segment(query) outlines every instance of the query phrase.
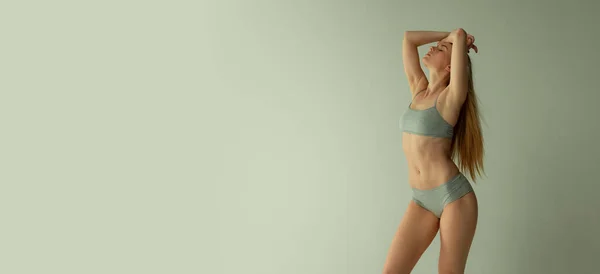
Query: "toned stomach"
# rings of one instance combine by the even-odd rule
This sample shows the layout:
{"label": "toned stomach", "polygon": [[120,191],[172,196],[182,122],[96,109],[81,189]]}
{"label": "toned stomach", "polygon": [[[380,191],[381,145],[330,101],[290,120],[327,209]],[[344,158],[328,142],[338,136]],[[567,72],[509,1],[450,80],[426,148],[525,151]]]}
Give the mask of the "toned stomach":
{"label": "toned stomach", "polygon": [[445,138],[421,136],[408,133],[403,133],[402,140],[402,146],[408,165],[408,178],[409,184],[412,188],[423,189],[430,189],[438,186],[448,181],[459,172],[458,168],[451,158],[451,140]]}

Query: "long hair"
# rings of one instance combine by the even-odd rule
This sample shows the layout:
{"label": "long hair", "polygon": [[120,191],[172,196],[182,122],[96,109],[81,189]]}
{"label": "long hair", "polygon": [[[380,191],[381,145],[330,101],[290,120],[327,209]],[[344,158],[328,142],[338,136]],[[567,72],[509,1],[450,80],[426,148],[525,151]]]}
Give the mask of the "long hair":
{"label": "long hair", "polygon": [[478,99],[475,93],[474,89],[472,71],[472,64],[469,56],[467,54],[468,60],[468,93],[465,101],[461,109],[458,120],[454,128],[454,134],[451,145],[452,158],[454,158],[459,168],[462,172],[467,173],[472,179],[474,184],[476,181],[476,177],[485,174],[483,165],[484,151],[484,146],[478,104]]}

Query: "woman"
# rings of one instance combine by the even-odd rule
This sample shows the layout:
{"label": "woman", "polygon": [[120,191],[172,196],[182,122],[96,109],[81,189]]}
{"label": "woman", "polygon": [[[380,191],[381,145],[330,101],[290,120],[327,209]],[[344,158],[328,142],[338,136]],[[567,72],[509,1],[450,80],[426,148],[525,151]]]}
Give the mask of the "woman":
{"label": "woman", "polygon": [[[468,34],[462,28],[449,32],[423,31],[406,31],[403,42],[403,62],[412,95],[412,100],[401,119],[402,137],[402,145],[408,162],[409,182],[413,196],[401,221],[390,247],[384,268],[384,274],[410,273],[423,253],[440,230],[441,249],[439,255],[439,273],[464,273],[468,255],[475,232],[478,214],[477,198],[465,174],[468,172],[474,183],[476,175],[483,171],[483,143],[480,126],[477,101],[473,88],[470,59],[468,53],[472,48],[477,52],[473,36]],[[423,64],[430,70],[428,79],[421,68],[417,47],[437,41],[422,59]]]}

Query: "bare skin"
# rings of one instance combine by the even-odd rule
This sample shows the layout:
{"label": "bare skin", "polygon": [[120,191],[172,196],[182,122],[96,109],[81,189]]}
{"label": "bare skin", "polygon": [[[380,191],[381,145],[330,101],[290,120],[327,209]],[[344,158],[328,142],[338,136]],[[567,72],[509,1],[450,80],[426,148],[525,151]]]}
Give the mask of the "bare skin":
{"label": "bare skin", "polygon": [[462,198],[450,204],[445,208],[440,220],[440,238],[441,244],[439,262],[438,268],[440,273],[464,273],[468,255],[475,233],[478,216],[478,211],[477,200],[473,191]]}
{"label": "bare skin", "polygon": [[439,227],[439,222],[438,218],[423,208],[419,206],[412,200],[409,204],[395,235],[392,241],[384,267],[384,274],[406,274],[410,273],[423,253],[431,243],[438,231]]}
{"label": "bare skin", "polygon": [[[473,37],[460,28],[452,32],[440,32],[426,31],[405,33],[403,48],[404,67],[413,97],[412,109],[421,110],[436,106],[442,117],[452,125],[456,124],[462,106],[465,100],[468,87],[466,71],[466,52],[471,49],[477,50]],[[390,246],[384,267],[383,274],[403,274],[411,272],[423,253],[428,247],[439,230],[440,236],[439,273],[464,273],[468,255],[474,237],[478,215],[477,196],[472,192],[447,205],[439,219],[431,212],[417,205],[414,201],[410,202]],[[443,138],[431,137],[403,133],[402,145],[408,164],[410,186],[419,189],[429,189],[443,184],[460,171],[450,156],[451,141]],[[430,74],[427,78],[420,65],[417,46],[439,41],[423,58],[423,63],[429,68]]]}

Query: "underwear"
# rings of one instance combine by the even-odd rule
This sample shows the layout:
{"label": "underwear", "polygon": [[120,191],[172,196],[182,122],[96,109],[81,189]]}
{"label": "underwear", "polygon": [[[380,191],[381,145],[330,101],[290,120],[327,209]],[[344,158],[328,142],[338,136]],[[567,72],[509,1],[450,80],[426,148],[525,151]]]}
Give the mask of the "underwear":
{"label": "underwear", "polygon": [[400,121],[400,127],[404,133],[405,132],[417,135],[436,137],[452,139],[454,134],[454,127],[443,118],[437,107],[438,98],[437,100],[437,96],[434,105],[426,109],[419,110],[411,108],[412,102],[409,105],[403,114]]}
{"label": "underwear", "polygon": [[473,191],[472,187],[468,180],[462,173],[459,173],[447,182],[439,186],[432,189],[422,190],[413,188],[413,200],[420,206],[433,213],[436,217],[440,218],[443,211],[446,205],[459,199],[469,193]]}

